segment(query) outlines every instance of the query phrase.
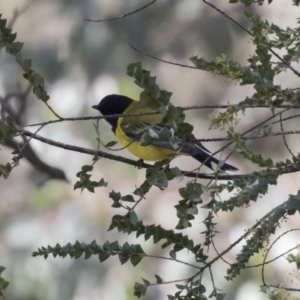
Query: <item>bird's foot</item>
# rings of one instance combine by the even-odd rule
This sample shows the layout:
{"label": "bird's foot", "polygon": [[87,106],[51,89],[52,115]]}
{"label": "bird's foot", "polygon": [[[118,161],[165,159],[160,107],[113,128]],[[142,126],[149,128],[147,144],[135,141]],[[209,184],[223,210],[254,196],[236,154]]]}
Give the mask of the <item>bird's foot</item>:
{"label": "bird's foot", "polygon": [[142,169],[144,166],[144,160],[140,159],[138,160],[137,161],[136,167],[139,169]]}

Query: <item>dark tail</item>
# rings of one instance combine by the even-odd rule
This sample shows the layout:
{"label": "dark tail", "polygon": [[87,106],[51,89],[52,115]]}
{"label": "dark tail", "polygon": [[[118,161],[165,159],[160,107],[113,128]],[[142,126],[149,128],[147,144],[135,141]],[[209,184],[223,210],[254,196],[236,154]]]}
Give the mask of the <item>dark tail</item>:
{"label": "dark tail", "polygon": [[[197,150],[199,150],[197,154],[192,155],[192,157],[202,163],[209,168],[213,170],[211,163],[212,162],[216,164],[217,165],[219,165],[219,160],[209,155],[211,154],[207,153],[200,149]],[[225,163],[219,168],[223,171],[236,171],[239,169],[229,164]]]}

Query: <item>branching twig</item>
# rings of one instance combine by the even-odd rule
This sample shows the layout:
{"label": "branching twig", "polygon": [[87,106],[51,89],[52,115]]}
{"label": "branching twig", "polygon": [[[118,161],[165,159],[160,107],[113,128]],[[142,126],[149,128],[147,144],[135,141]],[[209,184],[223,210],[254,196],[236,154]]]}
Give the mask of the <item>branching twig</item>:
{"label": "branching twig", "polygon": [[[243,137],[247,134],[262,126],[264,124],[277,116],[290,109],[294,107],[294,105],[290,105],[288,108],[284,109],[281,111],[272,115],[272,116],[259,123],[255,125],[249,129],[245,131],[243,131],[245,132],[239,135],[242,137]],[[229,146],[233,144],[233,142],[230,142],[228,143],[217,151],[211,154],[213,155],[213,156],[217,154],[225,149]]]}
{"label": "branching twig", "polygon": [[220,259],[227,253],[253,232],[262,222],[269,218],[274,211],[275,211],[280,207],[286,205],[286,202],[283,203],[274,208],[269,212],[265,215],[259,220],[241,236],[233,243],[228,247],[220,253],[215,257],[208,262],[202,267],[200,271],[199,271],[188,280],[191,281],[197,276],[201,273],[207,268],[208,268],[214,263],[218,260]]}
{"label": "branching twig", "polygon": [[[224,12],[206,0],[202,0],[203,2],[214,9],[227,18],[232,22],[238,26],[244,31],[248,34],[253,37],[253,34],[247,29]],[[286,68],[290,69],[293,73],[299,77],[300,77],[300,73],[296,70],[288,63],[278,54],[271,48],[269,48],[269,50],[273,55],[279,59]]]}
{"label": "branching twig", "polygon": [[[270,246],[266,252],[263,260],[262,267],[262,272],[261,270],[262,277],[262,281],[264,286],[266,286],[266,284],[264,276],[264,270],[266,262],[266,259],[269,252],[272,248],[275,243],[283,236],[290,232],[295,231],[299,231],[300,229],[300,228],[295,228],[297,229],[292,229],[288,230],[276,238]],[[284,255],[283,253],[282,255]]]}

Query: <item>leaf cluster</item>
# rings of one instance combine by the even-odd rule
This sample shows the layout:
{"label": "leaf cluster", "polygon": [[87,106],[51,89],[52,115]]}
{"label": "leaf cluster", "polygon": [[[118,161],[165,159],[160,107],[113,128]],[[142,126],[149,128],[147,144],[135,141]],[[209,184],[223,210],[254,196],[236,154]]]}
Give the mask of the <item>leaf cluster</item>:
{"label": "leaf cluster", "polygon": [[13,55],[15,58],[16,62],[20,65],[24,72],[23,77],[33,86],[33,92],[36,96],[36,97],[46,103],[49,99],[49,96],[44,88],[44,79],[35,71],[31,68],[31,64],[32,64],[30,59],[23,59],[21,52],[23,47],[23,43],[15,41],[17,34],[12,32],[12,30],[6,26],[7,20],[2,18],[2,16],[0,13],[0,47],[4,47],[7,53]]}
{"label": "leaf cluster", "polygon": [[75,183],[74,187],[74,191],[75,189],[79,189],[82,191],[81,192],[85,189],[93,193],[96,191],[94,189],[98,187],[106,187],[108,183],[102,178],[101,179],[97,181],[93,181],[90,179],[92,175],[88,173],[93,171],[93,166],[91,165],[85,165],[81,167],[81,171],[80,171],[75,175],[80,179]]}
{"label": "leaf cluster", "polygon": [[7,268],[4,268],[6,267],[0,266],[0,296],[4,296],[4,290],[8,287],[9,283],[9,282],[5,280],[2,276],[3,271]]}
{"label": "leaf cluster", "polygon": [[59,256],[63,258],[67,256],[72,258],[77,259],[84,255],[84,259],[89,259],[93,255],[97,255],[100,262],[104,262],[106,260],[111,256],[115,256],[117,255],[121,263],[121,264],[125,264],[129,259],[133,266],[135,266],[141,261],[145,254],[142,248],[139,244],[135,245],[129,245],[126,241],[122,246],[116,241],[111,243],[107,241],[102,245],[99,245],[95,240],[88,244],[81,242],[77,241],[73,244],[69,243],[67,245],[63,246],[57,243],[54,247],[49,246],[45,247],[38,248],[38,251],[32,253],[32,257],[42,256],[46,259],[51,253],[55,257]]}
{"label": "leaf cluster", "polygon": [[[276,230],[280,225],[280,222],[284,221],[288,215],[293,215],[297,212],[300,213],[300,190],[297,195],[290,195],[289,199],[274,209],[260,222],[258,228],[248,233],[253,235],[247,239],[246,245],[244,245],[241,251],[236,258],[236,263],[232,264],[227,271],[227,275],[225,278],[228,280],[233,280],[238,274],[239,276],[241,270],[245,268],[250,259],[255,253],[259,253],[264,247],[264,242],[269,240],[270,235],[275,234]],[[289,260],[291,256],[287,260],[295,262],[298,260]]]}
{"label": "leaf cluster", "polygon": [[135,84],[143,89],[143,91],[140,95],[140,100],[142,104],[151,108],[155,110],[160,110],[161,112],[165,112],[165,106],[169,103],[172,93],[160,89],[156,82],[156,77],[151,76],[150,72],[143,69],[140,61],[137,63],[132,63],[128,65],[127,70],[127,75],[135,79]]}
{"label": "leaf cluster", "polygon": [[[4,120],[0,120],[0,143],[5,143],[5,140],[13,139],[17,132],[15,127],[14,120],[9,116]],[[2,175],[5,180],[9,177],[10,173],[14,167],[18,166],[19,162],[19,161],[22,157],[22,156],[19,151],[14,151],[15,152],[12,152],[13,156],[12,159],[12,163],[7,163],[4,165],[0,164],[0,178]]]}

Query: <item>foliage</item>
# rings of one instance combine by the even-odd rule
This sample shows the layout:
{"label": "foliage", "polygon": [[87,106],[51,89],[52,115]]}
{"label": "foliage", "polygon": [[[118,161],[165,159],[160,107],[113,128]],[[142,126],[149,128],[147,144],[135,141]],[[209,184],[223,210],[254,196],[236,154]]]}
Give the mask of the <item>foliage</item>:
{"label": "foliage", "polygon": [[[14,121],[9,115],[5,120],[0,120],[0,143],[3,142],[8,139],[12,139],[16,134],[16,130],[15,126]],[[19,151],[15,151],[11,154],[13,154],[12,163],[7,163],[4,165],[0,164],[0,177],[3,176],[5,180],[6,179],[8,178],[10,173],[14,167],[15,167],[19,164],[19,160],[23,157],[22,156]]]}
{"label": "foliage", "polygon": [[15,58],[16,62],[20,65],[24,72],[23,76],[33,87],[33,92],[36,96],[36,97],[46,103],[49,99],[49,96],[44,88],[44,79],[35,71],[31,67],[31,59],[23,59],[21,52],[23,47],[23,43],[19,42],[15,42],[16,37],[16,33],[12,33],[12,30],[6,26],[7,20],[5,19],[1,19],[2,15],[0,13],[0,47],[5,47],[7,53],[13,55]]}
{"label": "foliage", "polygon": [[74,190],[79,188],[81,189],[81,193],[84,189],[86,189],[91,192],[94,193],[94,189],[97,187],[105,187],[107,186],[107,182],[105,182],[103,178],[96,182],[97,181],[91,181],[90,179],[91,175],[87,173],[90,172],[93,170],[93,166],[85,165],[86,166],[82,166],[81,171],[76,174],[76,177],[80,178],[78,179],[80,180],[76,182],[74,186]]}
{"label": "foliage", "polygon": [[[184,263],[188,269],[189,277],[184,279],[178,278],[181,284],[176,284],[177,291],[172,295],[168,295],[168,299],[202,300],[207,298],[224,299],[227,294],[216,287],[212,265],[239,243],[244,242],[242,247],[234,263],[230,263],[225,277],[227,281],[236,279],[249,265],[250,260],[258,253],[264,253],[267,244],[271,237],[276,235],[281,223],[291,216],[300,212],[300,191],[295,195],[291,195],[280,205],[271,210],[221,253],[211,254],[209,247],[214,246],[214,237],[219,234],[215,217],[220,212],[229,214],[234,210],[244,207],[248,208],[267,194],[270,186],[278,184],[278,178],[282,175],[300,170],[300,155],[292,155],[291,159],[274,162],[271,157],[265,157],[251,149],[245,140],[256,130],[261,128],[270,120],[283,114],[282,105],[288,105],[289,110],[299,105],[300,91],[289,88],[284,88],[275,82],[276,76],[288,70],[300,77],[291,64],[299,61],[300,56],[299,27],[283,29],[276,25],[262,20],[257,14],[248,11],[247,7],[255,3],[262,5],[266,1],[260,0],[230,0],[232,4],[239,2],[245,5],[245,16],[251,24],[250,33],[254,51],[245,66],[223,54],[211,62],[202,57],[195,56],[190,59],[195,69],[222,76],[235,83],[253,88],[253,94],[241,99],[238,104],[228,106],[226,110],[213,117],[211,128],[227,128],[228,146],[232,144],[244,160],[263,169],[244,175],[233,176],[227,181],[222,181],[223,175],[218,169],[210,176],[211,182],[205,185],[201,180],[200,167],[193,172],[184,172],[177,167],[168,167],[173,158],[158,162],[146,170],[143,183],[135,188],[132,193],[124,194],[117,190],[110,190],[109,197],[113,208],[120,209],[112,218],[108,230],[143,237],[145,241],[152,239],[153,244],[159,243],[161,249],[168,248],[168,257],[157,255],[155,259],[167,259],[177,263]],[[172,93],[159,88],[155,77],[138,62],[130,64],[127,69],[127,73],[141,89],[140,101],[164,116],[163,123],[168,125],[161,132],[149,131],[142,136],[141,142],[143,146],[150,144],[156,139],[169,141],[177,150],[176,138],[191,140],[193,127],[185,121],[184,109],[171,104]],[[114,256],[118,256],[120,263],[124,264],[129,261],[135,267],[145,258],[154,258],[151,254],[144,252],[142,245],[107,241],[102,246],[95,241],[88,243],[78,241],[72,244],[39,247],[32,255],[46,258],[50,255],[63,258],[67,257],[88,259],[97,254],[100,263]],[[139,215],[137,208],[148,196],[151,189],[158,188],[162,194],[168,187],[171,181],[178,181],[178,198],[174,206],[178,224],[170,229],[164,228],[159,224],[146,224]],[[23,43],[15,42],[16,36],[6,25],[6,20],[0,18],[0,46],[5,48],[7,53],[11,54],[24,71],[24,78],[32,85],[35,96],[45,103],[50,99],[44,88],[44,79],[31,68],[31,60],[23,59],[21,53]],[[267,106],[273,117],[254,126],[249,130],[240,134],[235,129],[238,113],[243,112],[249,107],[254,107]],[[108,183],[105,179],[91,180],[94,162],[101,156],[97,151],[92,164],[83,166],[76,175],[78,179],[73,188],[94,193],[96,188],[107,187]],[[11,116],[0,121],[0,142],[11,140],[18,134],[22,134],[22,129]],[[140,283],[136,282],[134,286],[134,296],[143,297],[153,285],[172,284],[156,274],[154,282],[143,278]],[[0,166],[0,174],[6,179],[13,168],[17,167],[22,151],[15,151],[12,162]],[[184,230],[197,226],[195,221],[202,221],[205,228],[201,233],[202,240],[191,238]],[[181,250],[190,253],[192,262],[183,262],[176,258]],[[299,255],[289,254],[287,260],[294,263],[299,269]],[[202,278],[205,271],[210,275],[211,287],[204,286]],[[205,220],[199,220],[198,215],[200,209],[208,211]],[[1,293],[9,284],[1,277]],[[275,48],[285,52],[281,57],[276,53]],[[265,293],[270,287],[263,282],[262,286]],[[191,174],[193,178],[187,182],[182,179]],[[269,293],[270,299],[280,299],[274,294]],[[289,288],[275,287],[276,291]],[[107,147],[113,146],[115,142],[110,142]],[[259,266],[264,267],[265,261]]]}
{"label": "foliage", "polygon": [[9,282],[5,280],[2,276],[2,274],[5,269],[5,267],[1,266],[0,267],[0,296],[2,296],[3,298],[4,294],[5,293],[3,293],[6,288],[8,287],[9,283]]}

